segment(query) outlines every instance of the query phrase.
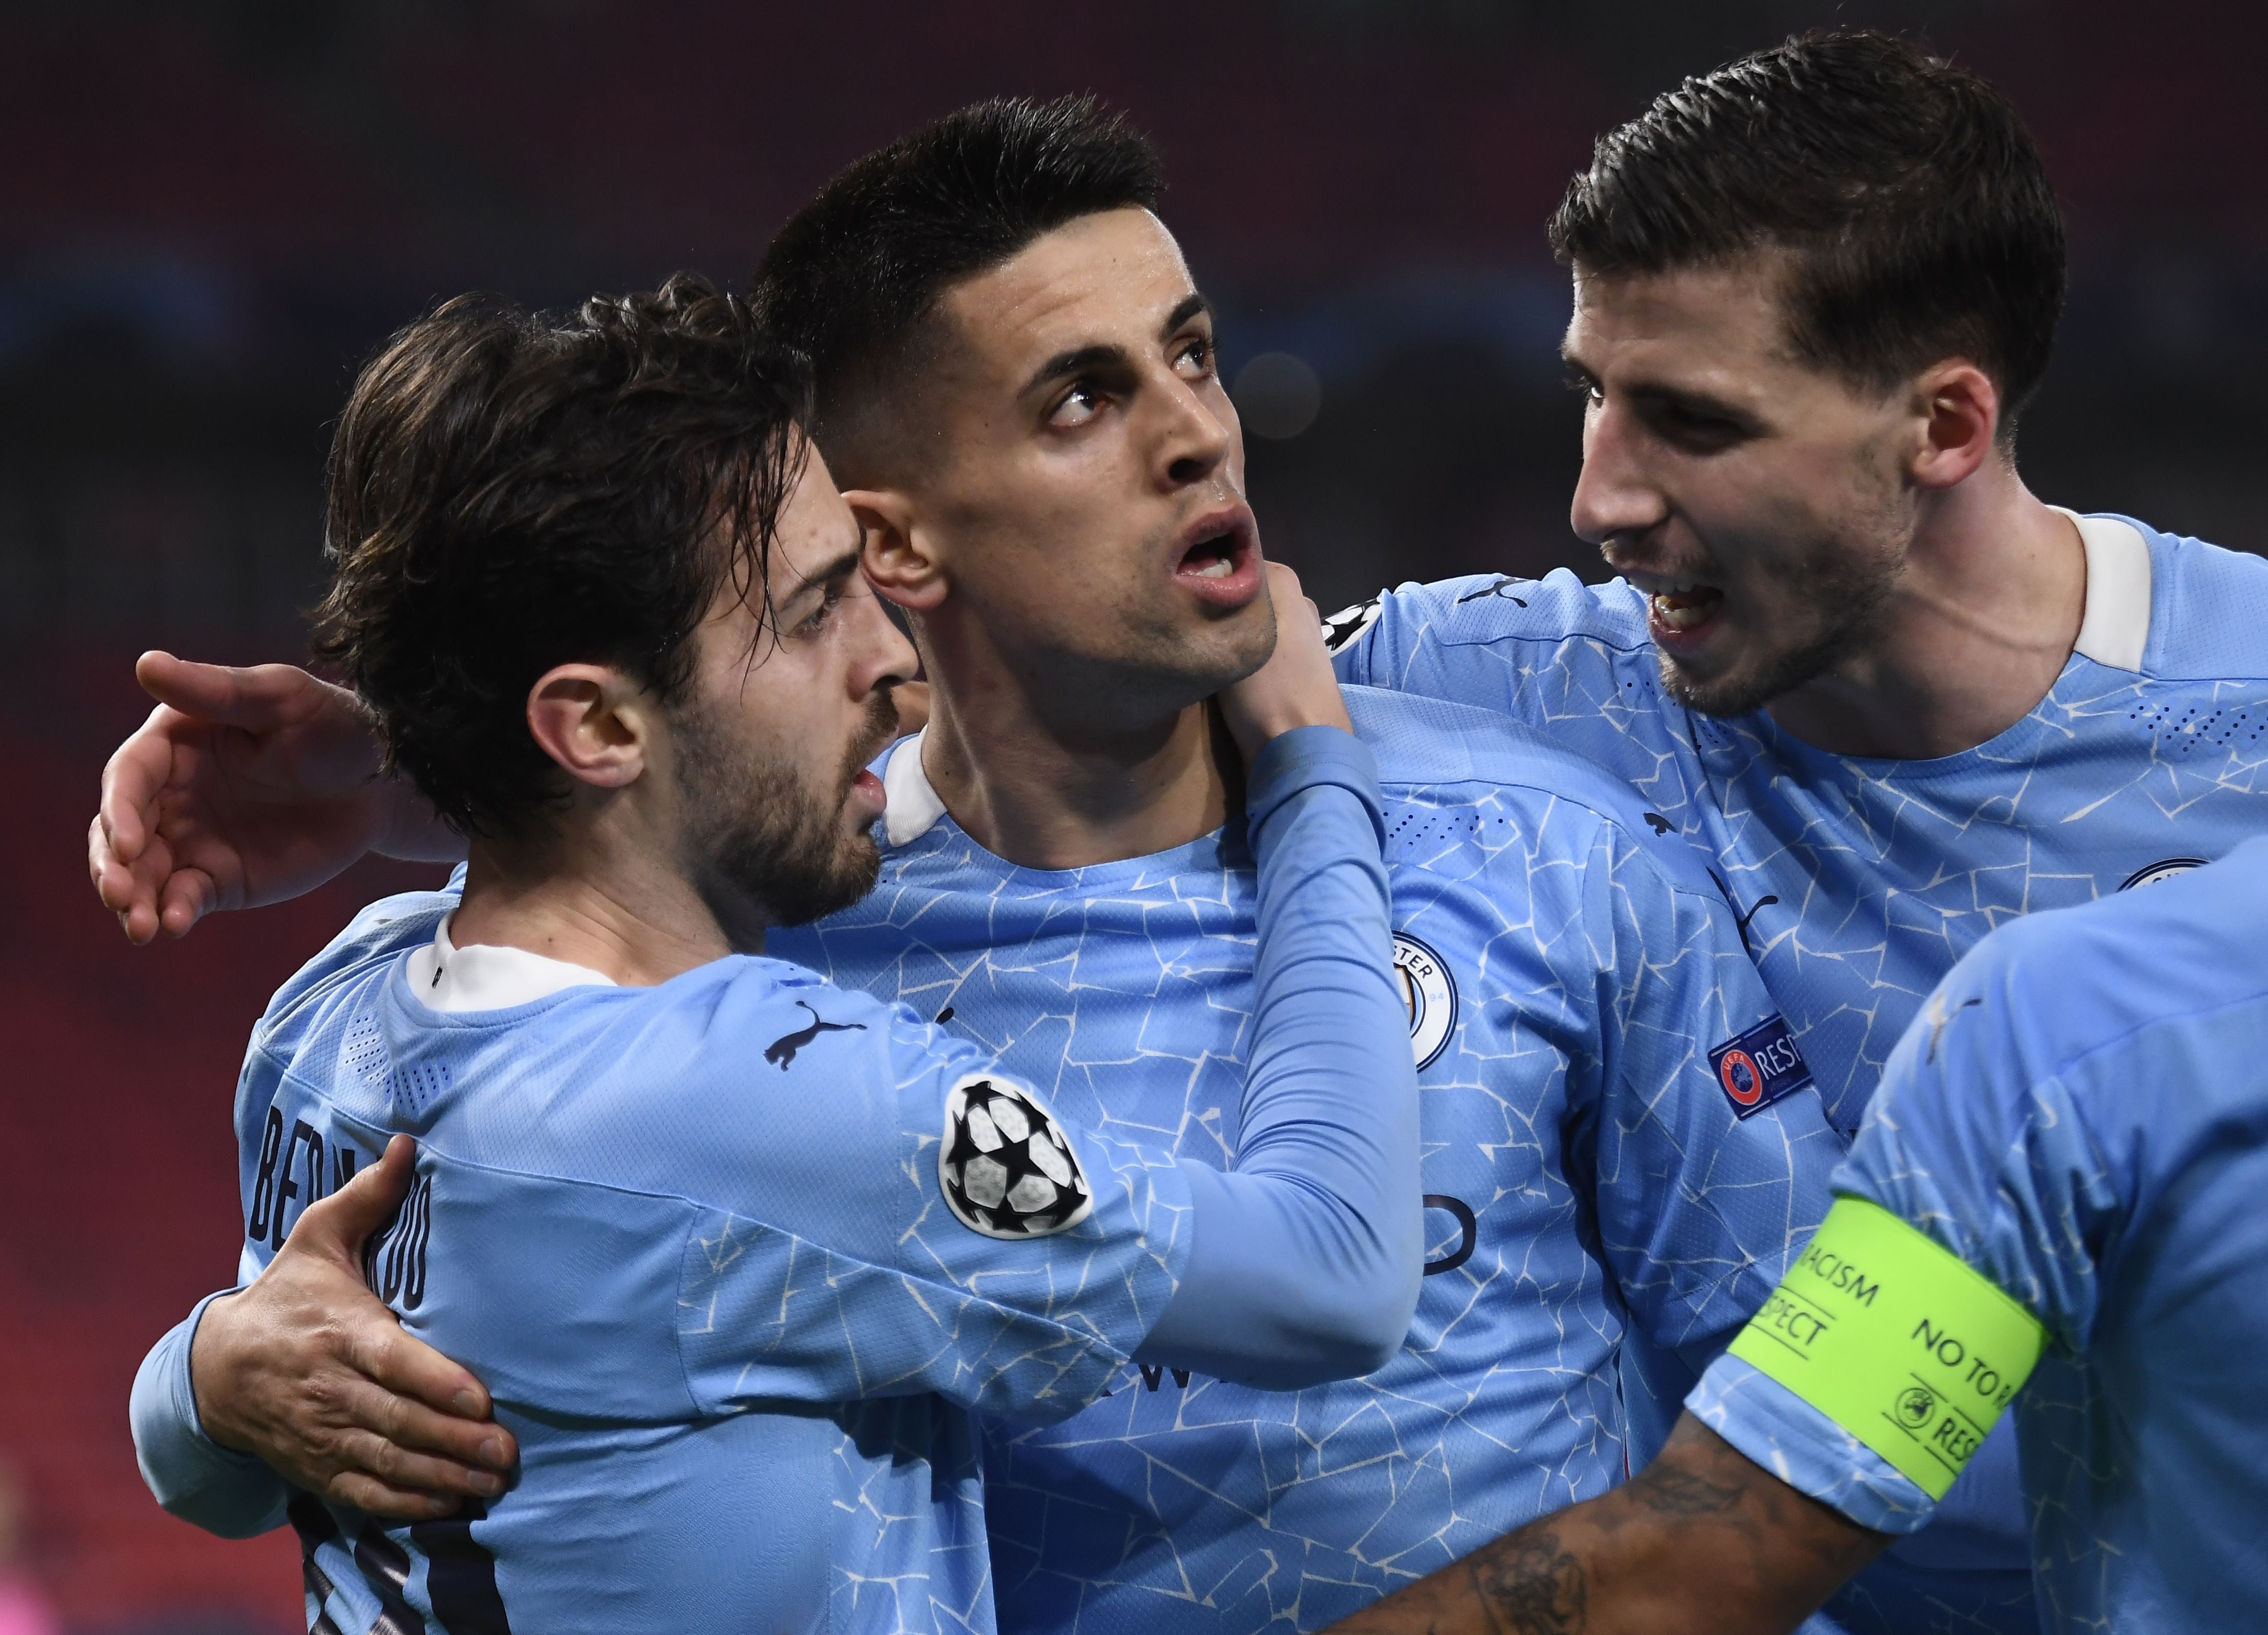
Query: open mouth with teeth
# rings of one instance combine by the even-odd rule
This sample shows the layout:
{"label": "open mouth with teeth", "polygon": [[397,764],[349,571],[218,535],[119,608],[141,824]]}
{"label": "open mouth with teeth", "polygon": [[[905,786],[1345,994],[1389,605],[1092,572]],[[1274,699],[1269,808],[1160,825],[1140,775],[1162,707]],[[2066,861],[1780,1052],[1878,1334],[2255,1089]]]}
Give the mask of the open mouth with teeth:
{"label": "open mouth with teeth", "polygon": [[1724,601],[1723,593],[1712,586],[1694,586],[1651,593],[1648,609],[1656,637],[1690,637],[1702,630],[1717,615]]}
{"label": "open mouth with teeth", "polygon": [[1241,608],[1260,593],[1261,578],[1257,555],[1247,528],[1233,526],[1204,534],[1185,549],[1174,565],[1174,578],[1188,592],[1204,601],[1227,608]]}
{"label": "open mouth with teeth", "polygon": [[1184,556],[1177,571],[1200,578],[1224,578],[1233,573],[1237,565],[1238,540],[1233,532],[1225,532],[1197,542]]}

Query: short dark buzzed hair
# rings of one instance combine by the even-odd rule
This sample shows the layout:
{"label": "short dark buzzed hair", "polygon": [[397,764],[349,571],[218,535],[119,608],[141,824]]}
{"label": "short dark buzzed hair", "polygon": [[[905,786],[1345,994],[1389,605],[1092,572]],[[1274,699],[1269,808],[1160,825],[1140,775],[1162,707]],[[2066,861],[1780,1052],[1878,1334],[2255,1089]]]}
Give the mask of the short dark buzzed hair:
{"label": "short dark buzzed hair", "polygon": [[1689,80],[1598,142],[1590,168],[1576,176],[1549,227],[1554,252],[1588,275],[1646,274],[1732,260],[1765,247],[1793,253],[1793,277],[1784,297],[1790,336],[1798,355],[1874,390],[1887,390],[1943,357],[1966,357],[1996,379],[2005,437],[2046,371],[2066,283],[2064,221],[2036,147],[2011,104],[1982,78],[1888,33],[1854,30],[1809,33]]}
{"label": "short dark buzzed hair", "polygon": [[902,387],[923,328],[948,288],[1012,258],[1036,239],[1079,217],[1120,208],[1155,209],[1165,187],[1155,148],[1124,117],[1086,95],[1046,101],[1001,98],[965,107],[848,166],[785,224],[769,248],[753,280],[753,303],[773,333],[808,360],[817,390],[815,431],[824,449],[875,401]]}

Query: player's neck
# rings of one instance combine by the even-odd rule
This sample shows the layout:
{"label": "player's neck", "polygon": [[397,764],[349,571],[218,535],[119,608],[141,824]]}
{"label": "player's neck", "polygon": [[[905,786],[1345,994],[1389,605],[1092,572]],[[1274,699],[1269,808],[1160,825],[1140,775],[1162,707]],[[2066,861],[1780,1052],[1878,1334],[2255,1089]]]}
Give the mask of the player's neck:
{"label": "player's neck", "polygon": [[592,844],[590,835],[572,835],[539,851],[477,840],[470,847],[463,899],[450,924],[451,940],[460,948],[476,944],[514,948],[598,972],[622,986],[652,986],[728,954],[762,952],[761,929],[729,936],[693,884],[660,861],[666,848],[622,843],[630,836],[607,836],[613,843]]}
{"label": "player's neck", "polygon": [[985,850],[1023,867],[1059,870],[1148,855],[1187,843],[1221,826],[1232,807],[1231,772],[1236,762],[1205,703],[1161,710],[1152,719],[1102,724],[1075,718],[1086,699],[988,656],[926,651],[933,689],[923,769],[954,821]]}
{"label": "player's neck", "polygon": [[2083,543],[2071,520],[2032,496],[2014,471],[1995,463],[1952,490],[1929,496],[1904,570],[1866,650],[1768,706],[1774,721],[1796,737],[1830,753],[1897,759],[1927,759],[1957,754],[1987,741],[2024,718],[2051,690],[2074,648],[2086,606],[2087,572]]}

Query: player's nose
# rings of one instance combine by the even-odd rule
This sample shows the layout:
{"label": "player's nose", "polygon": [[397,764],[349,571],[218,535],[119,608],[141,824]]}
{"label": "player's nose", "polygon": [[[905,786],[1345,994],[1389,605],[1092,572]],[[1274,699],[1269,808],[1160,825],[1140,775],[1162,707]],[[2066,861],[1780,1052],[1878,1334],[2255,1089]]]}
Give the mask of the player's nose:
{"label": "player's nose", "polygon": [[844,615],[851,622],[852,657],[849,680],[852,698],[861,702],[880,688],[914,679],[919,669],[918,656],[909,639],[887,613],[882,600],[862,584],[857,592],[844,598]]}
{"label": "player's nose", "polygon": [[1166,486],[1177,487],[1208,479],[1226,463],[1235,443],[1235,431],[1224,395],[1218,406],[1187,380],[1168,372],[1169,387],[1160,395],[1162,406],[1158,430],[1158,463]]}
{"label": "player's nose", "polygon": [[1593,409],[1586,418],[1582,465],[1571,505],[1571,526],[1577,535],[1591,544],[1602,545],[1618,535],[1643,533],[1665,519],[1668,509],[1664,495],[1647,475],[1633,445],[1632,430],[1626,416],[1610,401]]}

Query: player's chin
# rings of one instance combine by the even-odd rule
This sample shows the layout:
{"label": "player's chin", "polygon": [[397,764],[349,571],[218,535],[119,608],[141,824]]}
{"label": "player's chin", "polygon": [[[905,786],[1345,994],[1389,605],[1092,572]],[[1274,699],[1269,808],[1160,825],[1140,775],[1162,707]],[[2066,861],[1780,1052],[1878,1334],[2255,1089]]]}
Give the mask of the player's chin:
{"label": "player's chin", "polygon": [[1274,652],[1278,615],[1265,598],[1238,608],[1212,610],[1190,633],[1187,644],[1191,672],[1202,672],[1208,694],[1255,674]]}
{"label": "player's chin", "polygon": [[1687,658],[1660,652],[1660,671],[1664,689],[1679,703],[1703,715],[1728,718],[1754,714],[1787,689],[1789,683],[1779,655],[1742,650],[1736,644],[1726,642],[1715,652]]}

